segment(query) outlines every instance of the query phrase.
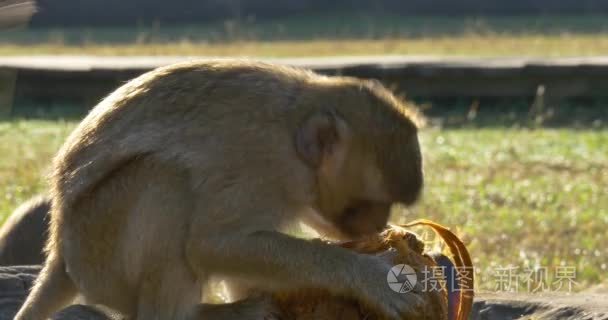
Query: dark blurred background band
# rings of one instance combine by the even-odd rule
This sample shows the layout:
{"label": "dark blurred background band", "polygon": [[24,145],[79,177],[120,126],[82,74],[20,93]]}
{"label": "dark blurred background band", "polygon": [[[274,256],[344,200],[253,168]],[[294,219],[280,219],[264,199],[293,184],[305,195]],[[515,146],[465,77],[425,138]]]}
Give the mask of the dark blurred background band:
{"label": "dark blurred background band", "polygon": [[[169,3],[165,0],[40,0],[35,3],[39,10],[31,19],[31,26],[36,27],[63,26],[107,26],[145,24],[154,23],[171,24],[200,23],[233,19],[269,19],[294,15],[361,13],[366,15],[375,14],[382,15],[389,14],[406,16],[425,15],[463,16],[488,15],[527,15],[550,14],[570,15],[577,14],[595,14],[608,12],[608,0],[473,0],[380,0],[376,1],[356,0],[339,0],[335,1],[317,0],[304,1],[296,0],[175,0]],[[33,8],[31,1],[15,0],[0,1],[0,7],[16,10],[15,6],[22,6],[21,10],[13,11],[15,15],[22,15]]]}

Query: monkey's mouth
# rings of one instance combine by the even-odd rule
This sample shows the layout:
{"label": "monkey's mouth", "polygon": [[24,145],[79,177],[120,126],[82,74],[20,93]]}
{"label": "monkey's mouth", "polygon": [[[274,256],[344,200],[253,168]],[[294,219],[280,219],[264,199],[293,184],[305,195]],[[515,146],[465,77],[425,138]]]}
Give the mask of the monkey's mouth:
{"label": "monkey's mouth", "polygon": [[387,224],[390,211],[390,205],[383,205],[364,201],[352,206],[346,207],[334,222],[334,225],[349,238],[357,238],[379,233],[383,231]]}

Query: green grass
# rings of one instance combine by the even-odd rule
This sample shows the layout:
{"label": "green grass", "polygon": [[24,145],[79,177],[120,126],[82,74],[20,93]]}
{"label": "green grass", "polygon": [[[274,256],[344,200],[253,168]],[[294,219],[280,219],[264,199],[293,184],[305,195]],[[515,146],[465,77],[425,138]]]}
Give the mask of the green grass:
{"label": "green grass", "polygon": [[357,14],[329,14],[320,16],[298,16],[280,19],[259,21],[249,18],[197,25],[165,26],[160,25],[123,27],[86,28],[24,29],[3,32],[3,36],[0,40],[0,55],[73,54],[108,55],[165,55],[260,56],[271,57],[304,56],[408,54],[414,55],[431,54],[435,55],[500,56],[587,56],[608,54],[608,16],[602,15],[580,16],[530,16],[478,18],[474,17],[406,17],[388,15],[376,16]]}
{"label": "green grass", "polygon": [[73,123],[58,121],[0,121],[0,179],[0,218],[2,222],[7,214],[18,205],[33,195],[46,190],[45,177],[53,155],[73,127]]}
{"label": "green grass", "polygon": [[[492,274],[496,267],[510,265],[522,268],[538,266],[552,268],[562,265],[577,267],[577,290],[607,280],[608,264],[608,210],[608,130],[539,129],[509,129],[495,127],[483,129],[425,129],[421,136],[425,159],[426,183],[425,195],[418,206],[403,211],[396,216],[397,221],[411,220],[422,217],[432,219],[453,228],[468,244],[480,273],[480,285],[486,289],[492,289],[495,281]],[[0,197],[0,211],[6,215],[19,204],[31,196],[46,189],[44,179],[52,156],[74,125],[73,121],[23,120],[5,120],[0,122]]]}
{"label": "green grass", "polygon": [[592,35],[479,35],[475,34],[450,37],[426,38],[404,38],[321,40],[292,41],[234,41],[223,43],[201,43],[184,41],[165,43],[102,44],[72,45],[56,43],[29,45],[0,44],[0,56],[23,55],[87,55],[110,56],[157,56],[172,55],[195,56],[266,57],[356,56],[373,55],[427,55],[450,56],[493,57],[523,56],[540,57],[596,56],[608,55],[608,33]]}
{"label": "green grass", "polygon": [[513,265],[520,268],[542,266],[551,269],[560,265],[577,267],[578,290],[606,279],[608,268],[608,250],[605,245],[608,240],[608,196],[608,130],[591,131],[564,129],[522,129],[514,130],[496,128],[472,130],[428,130],[422,135],[426,158],[427,189],[422,204],[404,215],[406,221],[423,216],[453,227],[466,239],[481,273],[483,288],[492,289],[495,279],[492,272],[499,266]]}
{"label": "green grass", "polygon": [[483,17],[414,16],[376,15],[349,13],[329,13],[325,15],[304,15],[264,20],[247,18],[191,25],[162,25],[158,24],[109,27],[45,28],[18,29],[4,32],[1,42],[28,43],[48,43],[83,44],[98,43],[103,44],[162,43],[183,41],[192,42],[222,42],[239,40],[260,41],[269,41],[334,39],[374,39],[395,37],[416,38],[455,36],[471,34],[540,35],[584,34],[591,35],[601,33],[608,33],[608,15],[558,15]]}

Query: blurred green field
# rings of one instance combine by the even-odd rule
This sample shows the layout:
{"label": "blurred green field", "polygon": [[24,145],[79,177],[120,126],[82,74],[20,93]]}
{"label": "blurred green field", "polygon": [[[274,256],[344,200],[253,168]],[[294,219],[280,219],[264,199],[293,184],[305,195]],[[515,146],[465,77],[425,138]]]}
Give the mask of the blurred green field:
{"label": "blurred green field", "polygon": [[[522,268],[568,266],[576,267],[576,291],[607,280],[608,264],[608,195],[608,129],[590,130],[535,128],[537,129],[494,127],[482,129],[453,128],[449,129],[430,128],[423,131],[422,140],[425,155],[426,187],[424,198],[418,206],[400,211],[395,216],[396,221],[407,221],[422,217],[432,219],[452,227],[468,243],[476,264],[481,272],[480,284],[485,289],[492,290],[494,286],[493,269],[510,265]],[[0,211],[4,217],[19,204],[31,196],[46,189],[44,180],[51,157],[74,126],[75,121],[22,120],[0,120],[0,201]]]}
{"label": "blurred green field", "polygon": [[474,17],[428,17],[372,16],[357,14],[332,14],[321,16],[298,16],[280,19],[258,21],[252,17],[199,25],[165,26],[157,24],[106,28],[84,28],[24,29],[5,31],[0,39],[0,55],[64,54],[119,55],[203,55],[260,56],[273,57],[298,56],[413,54],[488,56],[577,56],[608,55],[608,16],[602,15],[578,16],[525,16],[480,18]]}
{"label": "blurred green field", "polygon": [[540,57],[595,56],[608,55],[608,36],[600,35],[554,35],[550,36],[528,35],[517,36],[507,35],[478,35],[472,34],[452,37],[430,38],[400,38],[335,40],[279,41],[234,41],[223,43],[201,43],[185,41],[161,43],[123,44],[104,44],[70,45],[59,43],[53,43],[29,45],[0,44],[0,56],[23,55],[87,55],[110,56],[160,56],[167,55],[190,56],[272,57],[306,57],[339,56],[394,55],[423,55],[489,57],[509,57],[517,56]]}

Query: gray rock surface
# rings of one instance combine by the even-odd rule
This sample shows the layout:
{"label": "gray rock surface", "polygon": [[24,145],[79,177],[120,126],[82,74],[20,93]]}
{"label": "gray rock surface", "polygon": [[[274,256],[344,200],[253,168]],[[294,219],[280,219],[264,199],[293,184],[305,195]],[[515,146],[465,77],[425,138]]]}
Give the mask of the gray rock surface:
{"label": "gray rock surface", "polygon": [[547,320],[551,319],[562,320],[608,320],[608,292],[599,293],[593,292],[584,292],[576,294],[556,293],[530,294],[511,294],[507,293],[478,295],[474,305],[472,320],[509,320],[513,319],[528,320]]}
{"label": "gray rock surface", "polygon": [[51,319],[54,320],[107,320],[113,319],[111,317],[100,311],[88,306],[80,305],[72,305],[55,314]]}
{"label": "gray rock surface", "polygon": [[[572,295],[555,293],[549,294],[479,294],[475,303],[471,320],[543,320],[547,319],[564,320],[608,320],[608,290],[603,290],[602,288]],[[10,267],[0,267],[0,320],[11,320],[24,300],[37,274],[40,270],[40,266],[14,266]],[[103,320],[118,319],[115,316],[89,306],[73,305],[53,315],[52,320]]]}
{"label": "gray rock surface", "polygon": [[[471,98],[530,98],[542,91],[546,101],[550,98],[551,103],[570,97],[606,97],[608,93],[608,82],[604,81],[608,70],[608,57],[536,58],[477,58],[418,56],[362,56],[358,57],[338,57],[275,59],[258,59],[264,61],[309,68],[321,73],[331,75],[341,75],[377,79],[399,92],[406,92],[408,97],[443,98],[466,97]],[[121,57],[69,56],[14,56],[0,58],[0,78],[6,86],[0,88],[0,107],[6,105],[4,113],[11,114],[13,103],[16,108],[24,104],[19,101],[30,101],[35,96],[37,103],[52,105],[67,103],[71,105],[75,103],[85,111],[127,81],[153,68],[177,62],[205,59],[214,57],[198,57],[176,56],[153,57],[147,56]]]}
{"label": "gray rock surface", "polygon": [[14,315],[18,310],[23,301],[26,297],[27,293],[40,269],[38,266],[16,266],[12,267],[0,267],[0,320],[6,320],[13,319]]}
{"label": "gray rock surface", "polygon": [[[0,267],[0,320],[12,320],[14,316],[25,299],[37,275],[40,270],[40,266],[12,266],[10,267]],[[108,315],[92,307],[80,305],[73,305],[54,315],[51,319],[54,320],[108,320],[113,319]]]}

